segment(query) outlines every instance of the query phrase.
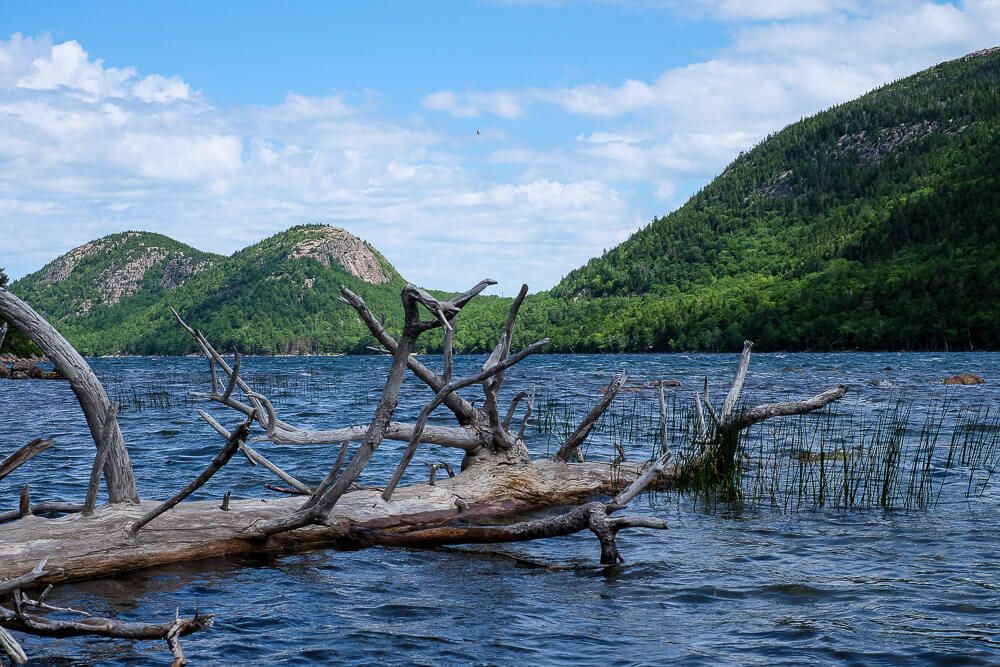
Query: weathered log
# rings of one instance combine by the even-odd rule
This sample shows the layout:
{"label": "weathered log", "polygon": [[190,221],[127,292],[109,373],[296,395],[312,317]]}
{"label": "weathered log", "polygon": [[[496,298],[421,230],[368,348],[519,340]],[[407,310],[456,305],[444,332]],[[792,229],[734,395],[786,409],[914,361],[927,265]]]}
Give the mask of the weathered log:
{"label": "weathered log", "polygon": [[[398,488],[391,502],[382,501],[380,490],[354,490],[343,495],[325,519],[325,525],[312,524],[260,540],[254,538],[254,523],[285,519],[301,505],[300,498],[231,499],[229,512],[222,511],[217,500],[181,503],[133,536],[127,533],[128,525],[160,505],[150,500],[137,505],[108,505],[98,508],[91,517],[80,514],[53,519],[33,516],[0,526],[0,570],[13,576],[31,571],[42,558],[49,557],[45,575],[35,580],[40,584],[103,577],[159,565],[246,553],[278,553],[331,546],[349,548],[367,545],[395,543],[396,536],[418,529],[445,526],[458,519],[466,522],[494,517],[516,517],[527,512],[583,502],[600,495],[614,495],[621,487],[635,479],[646,466],[631,464],[616,466],[605,463],[570,464],[540,459],[528,464],[495,466],[482,462],[451,478],[438,479],[435,485],[416,484]],[[670,468],[659,477],[659,483],[669,485],[680,472]]]}
{"label": "weathered log", "polygon": [[[52,325],[21,300],[5,289],[0,288],[0,317],[14,325],[38,345],[63,376],[69,380],[73,391],[80,403],[96,446],[102,435],[102,423],[110,407],[111,403],[103,386],[84,359]],[[131,462],[118,423],[114,419],[105,469],[105,476],[108,481],[108,491],[112,503],[139,501]]]}
{"label": "weathered log", "polygon": [[[692,465],[732,466],[732,460],[741,430],[766,418],[815,410],[844,395],[844,386],[800,403],[766,404],[737,414],[735,410],[749,364],[749,342],[720,417],[706,395],[700,398],[713,418],[713,425],[698,428],[706,447],[694,461],[671,464],[665,428],[660,430],[660,457],[646,464],[626,464],[622,447],[615,463],[583,463],[579,448],[625,382],[625,373],[618,375],[552,461],[529,461],[523,439],[535,396],[533,391],[518,436],[508,430],[519,397],[501,420],[496,402],[506,369],[538,348],[541,342],[512,355],[513,326],[526,286],[514,302],[499,340],[482,371],[460,380],[451,379],[454,320],[465,304],[494,281],[483,281],[465,293],[447,301],[409,284],[402,291],[404,326],[399,341],[390,338],[357,295],[343,289],[344,300],[354,306],[377,339],[393,354],[392,364],[370,424],[317,434],[300,430],[278,418],[270,401],[252,390],[239,376],[242,360],[237,353],[231,367],[200,332],[178,319],[210,361],[211,392],[203,396],[242,413],[248,419],[231,433],[205,412],[201,415],[228,440],[206,470],[166,503],[124,504],[115,500],[122,493],[105,466],[112,503],[92,513],[101,458],[121,436],[110,405],[94,399],[109,425],[100,427],[94,441],[109,437],[111,445],[100,445],[85,513],[52,520],[30,515],[30,500],[24,501],[19,521],[0,526],[0,570],[15,576],[10,581],[34,584],[102,577],[163,564],[243,553],[276,553],[328,546],[417,545],[506,542],[561,535],[588,529],[600,540],[602,564],[622,562],[615,537],[624,528],[666,528],[657,518],[612,517],[651,484],[669,485],[683,478]],[[255,420],[274,441],[342,442],[335,464],[305,502],[297,498],[233,500],[228,492],[221,507],[214,501],[180,503],[240,451],[298,488],[309,489],[244,444]],[[0,605],[0,627],[56,636],[80,633],[167,640],[177,665],[185,660],[177,637],[205,626],[204,617],[158,625],[118,624],[107,619],[52,620],[33,613],[53,609],[13,591],[14,610]],[[431,411],[443,402],[457,415],[459,428],[437,430],[437,438],[467,451],[461,474],[437,482],[435,474],[442,464],[432,464],[429,483],[395,488],[419,442],[430,442],[436,431],[426,423]],[[357,479],[384,439],[405,434],[409,447],[387,489],[356,488]],[[407,367],[436,392],[414,424],[397,424],[391,420]],[[413,359],[411,353],[420,334],[437,327],[445,328],[445,366],[442,377]],[[456,389],[481,382],[486,401],[480,410],[458,397]],[[561,513],[517,522],[525,512],[574,505]],[[9,634],[0,637],[0,647],[16,660],[23,652]],[[666,412],[662,386],[659,394],[661,425],[665,426]],[[347,466],[342,470],[352,440],[361,440]],[[571,464],[564,460],[575,452],[581,463]],[[593,500],[597,496],[612,496],[609,502]],[[421,307],[433,316],[422,320]],[[224,387],[216,369],[226,374]],[[238,389],[247,403],[234,396]]]}

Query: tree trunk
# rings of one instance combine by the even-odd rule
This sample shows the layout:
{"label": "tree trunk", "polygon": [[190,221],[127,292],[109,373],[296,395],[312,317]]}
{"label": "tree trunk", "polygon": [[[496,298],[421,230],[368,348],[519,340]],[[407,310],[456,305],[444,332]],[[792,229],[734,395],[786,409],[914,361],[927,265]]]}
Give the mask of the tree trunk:
{"label": "tree trunk", "polygon": [[[419,484],[398,488],[390,501],[381,500],[381,490],[356,490],[343,494],[324,525],[311,525],[257,540],[247,534],[254,524],[288,516],[302,503],[300,498],[230,500],[229,511],[220,509],[220,499],[183,503],[153,520],[134,536],[129,533],[130,525],[159,506],[156,502],[101,507],[91,516],[75,515],[54,519],[33,516],[0,526],[0,571],[10,578],[31,571],[42,558],[48,558],[48,573],[35,581],[39,584],[104,577],[158,565],[245,553],[276,553],[326,547],[354,547],[379,544],[415,543],[419,540],[403,537],[415,531],[493,520],[506,521],[530,511],[579,503],[600,495],[611,495],[636,478],[643,466],[639,464],[566,463],[539,459],[529,464],[494,466],[486,464],[475,465],[453,478],[437,480],[435,485]],[[475,541],[443,533],[419,541],[422,545]],[[661,475],[661,482],[668,483],[678,472],[671,468]]]}
{"label": "tree trunk", "polygon": [[[30,307],[7,290],[0,287],[0,318],[5,319],[24,333],[39,346],[64,377],[68,379],[85,415],[94,442],[99,444],[103,440],[102,425],[111,407],[111,403],[103,386],[85,360],[63,337],[56,329]],[[111,503],[138,502],[139,498],[131,463],[117,420],[110,421],[110,431],[104,468]]]}

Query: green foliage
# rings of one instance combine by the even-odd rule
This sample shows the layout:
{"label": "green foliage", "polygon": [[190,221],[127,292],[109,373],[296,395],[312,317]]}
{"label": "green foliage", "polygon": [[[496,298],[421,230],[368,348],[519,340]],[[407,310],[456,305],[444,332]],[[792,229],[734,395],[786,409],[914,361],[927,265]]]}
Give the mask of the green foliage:
{"label": "green foliage", "polygon": [[[515,348],[548,335],[551,351],[602,352],[740,349],[746,337],[763,349],[1000,349],[995,317],[1000,302],[1000,144],[1000,51],[994,50],[937,66],[792,125],[742,155],[677,211],[653,221],[622,244],[571,273],[551,291],[527,298],[515,335]],[[101,252],[79,260],[68,279],[56,283],[43,279],[60,260],[11,286],[87,353],[181,353],[195,351],[167,308],[172,305],[223,349],[255,353],[362,352],[373,340],[352,311],[336,299],[341,283],[360,293],[392,333],[401,327],[400,276],[376,253],[393,281],[375,286],[352,277],[339,265],[289,257],[292,246],[321,232],[321,225],[295,227],[224,259],[203,253],[155,234],[127,234],[104,238]],[[459,352],[490,351],[512,300],[481,296],[464,309],[455,340]],[[144,273],[141,290],[115,304],[103,304],[99,287],[106,272],[125,265],[152,245],[168,253]],[[181,258],[210,265],[176,289],[164,288],[162,278],[168,262]],[[440,350],[442,335],[438,332],[421,339],[422,351]]]}
{"label": "green foliage", "polygon": [[[992,278],[1000,268],[1000,51],[946,63],[789,126],[734,161],[720,176],[674,213],[655,220],[624,243],[572,273],[542,299],[568,303],[562,328],[578,330],[574,346],[553,345],[557,349],[609,350],[737,350],[746,336],[768,349],[920,349],[1000,347],[1000,333],[992,323],[1000,298],[1000,288]],[[540,304],[547,311],[563,306]]]}
{"label": "green foliage", "polygon": [[[44,276],[61,259],[14,284],[14,290],[54,322],[73,344],[86,354],[181,354],[195,352],[194,344],[176,322],[169,308],[176,308],[188,322],[202,330],[221,350],[268,354],[295,353],[361,352],[372,341],[352,309],[337,300],[341,284],[361,294],[376,315],[391,326],[402,318],[398,295],[404,281],[380,254],[375,253],[392,282],[375,286],[353,277],[334,261],[328,268],[313,258],[290,258],[294,244],[314,238],[326,228],[321,225],[303,225],[271,237],[225,258],[205,254],[155,234],[141,234],[122,244],[120,234],[101,239],[104,249],[81,260],[66,279],[56,283],[45,283]],[[145,270],[140,291],[114,304],[102,305],[97,287],[104,276],[129,262],[137,248],[148,249],[151,245],[169,250],[169,257]],[[181,286],[168,290],[161,282],[168,260],[180,257],[208,263],[208,267],[187,279]],[[90,310],[80,314],[80,302],[91,300]]]}

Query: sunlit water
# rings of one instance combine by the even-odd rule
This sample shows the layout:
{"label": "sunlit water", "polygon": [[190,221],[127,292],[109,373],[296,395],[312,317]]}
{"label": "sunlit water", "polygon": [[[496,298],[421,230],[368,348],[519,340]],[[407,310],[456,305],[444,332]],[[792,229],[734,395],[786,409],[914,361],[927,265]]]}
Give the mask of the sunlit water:
{"label": "sunlit water", "polygon": [[[213,560],[155,569],[120,578],[61,586],[50,599],[125,619],[165,620],[198,608],[217,617],[213,628],[183,641],[191,664],[646,665],[675,664],[995,664],[1000,662],[1000,578],[996,480],[988,479],[982,493],[968,498],[963,482],[943,485],[938,503],[921,510],[836,510],[807,507],[791,512],[761,504],[733,506],[705,503],[688,495],[661,493],[639,499],[629,511],[667,519],[669,531],[632,530],[618,537],[626,565],[607,570],[598,567],[599,545],[590,533],[511,546],[415,550],[375,548],[351,552],[325,551],[267,559]],[[746,390],[749,402],[804,398],[844,381],[852,390],[838,412],[879,410],[905,396],[921,405],[999,404],[1000,354],[755,354]],[[206,389],[208,374],[204,360],[185,358],[93,359],[94,367],[124,407],[121,422],[144,497],[165,497],[191,480],[217,451],[222,441],[197,415],[185,392]],[[733,372],[737,355],[553,355],[531,358],[508,373],[504,406],[516,390],[535,387],[548,408],[549,435],[529,429],[529,448],[541,456],[582,416],[614,372],[626,368],[635,387],[655,379],[677,379],[684,387],[667,391],[685,403],[707,374],[718,405]],[[0,457],[36,436],[54,436],[58,445],[0,483],[0,511],[16,507],[18,487],[30,480],[35,500],[82,501],[94,451],[82,416],[66,382],[0,381],[0,411],[5,421]],[[273,397],[281,417],[303,427],[331,427],[364,422],[372,412],[388,362],[377,357],[246,358],[244,374]],[[23,639],[34,665],[168,665],[169,654],[161,643],[89,639]],[[268,496],[266,473],[237,457],[199,493],[198,498]],[[336,454],[333,446],[261,446],[269,457],[307,482],[320,479]],[[647,457],[658,432],[652,421],[626,436],[607,426],[595,436],[587,457],[598,460],[614,457],[611,441],[623,442],[631,460]],[[404,445],[387,441],[373,460],[363,480],[384,485]],[[617,409],[648,417],[658,411],[653,390],[623,393]],[[411,418],[431,394],[412,380],[397,415]],[[987,385],[942,387],[941,379],[964,370],[982,374]],[[426,447],[414,463],[446,460],[458,466],[458,453]],[[457,372],[468,372],[483,362],[481,357],[460,357]],[[212,409],[221,422],[234,426],[238,415]],[[426,478],[426,466],[412,465],[409,480]]]}

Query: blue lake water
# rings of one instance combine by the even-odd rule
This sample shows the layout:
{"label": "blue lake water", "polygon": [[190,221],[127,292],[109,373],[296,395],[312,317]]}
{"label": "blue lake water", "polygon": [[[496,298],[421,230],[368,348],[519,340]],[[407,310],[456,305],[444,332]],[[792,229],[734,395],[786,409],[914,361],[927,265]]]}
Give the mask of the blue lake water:
{"label": "blue lake water", "polygon": [[[524,544],[430,550],[373,549],[197,562],[56,588],[51,600],[126,619],[164,620],[197,608],[216,615],[215,627],[183,641],[191,664],[610,665],[715,664],[1000,664],[1000,540],[996,525],[1000,484],[986,468],[971,473],[957,468],[934,479],[934,503],[913,509],[841,509],[807,503],[707,503],[691,494],[652,493],[636,501],[629,513],[664,518],[669,531],[632,530],[618,537],[626,565],[606,570],[598,566],[599,546],[590,533]],[[749,403],[808,397],[842,382],[851,386],[848,398],[834,408],[835,418],[870,418],[904,400],[912,405],[912,441],[928,409],[950,418],[973,406],[1000,407],[1000,353],[846,354],[754,354],[745,394]],[[191,481],[223,442],[198,416],[186,392],[207,388],[207,364],[195,358],[92,359],[109,392],[125,406],[120,419],[144,498],[165,497]],[[599,396],[613,373],[625,369],[636,389],[650,380],[677,379],[684,386],[668,390],[672,400],[686,406],[706,375],[718,406],[735,369],[738,355],[547,355],[531,358],[508,372],[503,406],[517,390],[535,387],[539,394],[538,426],[528,429],[529,447],[538,457],[550,451]],[[30,480],[35,500],[82,501],[94,451],[81,412],[66,382],[0,381],[0,457],[37,436],[53,436],[58,445],[0,482],[0,511],[16,507],[19,485]],[[389,360],[377,357],[289,358],[245,358],[244,376],[271,396],[281,417],[305,428],[333,427],[365,422],[375,404]],[[24,647],[37,665],[169,665],[169,653],[161,643],[90,639],[50,640],[24,638]],[[658,435],[656,393],[646,389],[624,392],[587,447],[588,459],[611,459],[619,442],[633,459],[647,458]],[[200,498],[268,496],[266,472],[237,457],[198,494]],[[262,446],[261,451],[307,482],[322,478],[336,454],[334,446]],[[385,484],[404,444],[386,441],[371,463],[362,481]],[[412,417],[431,394],[411,378],[396,416]],[[986,377],[984,386],[942,386],[941,379],[966,370]],[[460,461],[459,453],[427,446],[415,462]],[[458,357],[457,374],[481,365],[483,357]],[[239,422],[237,415],[212,407],[213,414],[229,427]],[[426,466],[412,465],[410,481],[426,477]],[[767,446],[767,426],[755,436]]]}

